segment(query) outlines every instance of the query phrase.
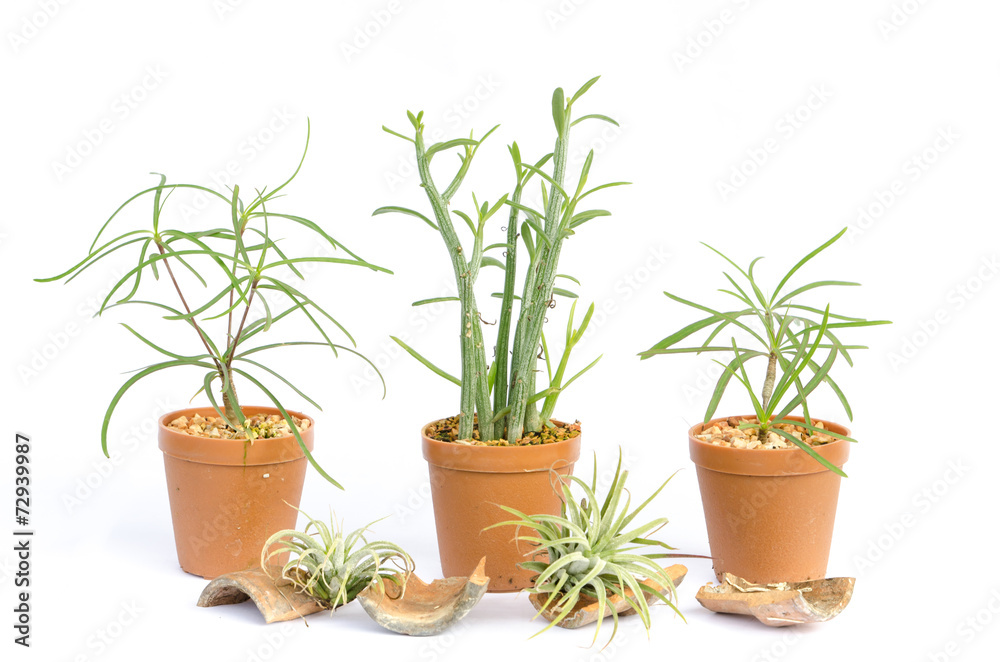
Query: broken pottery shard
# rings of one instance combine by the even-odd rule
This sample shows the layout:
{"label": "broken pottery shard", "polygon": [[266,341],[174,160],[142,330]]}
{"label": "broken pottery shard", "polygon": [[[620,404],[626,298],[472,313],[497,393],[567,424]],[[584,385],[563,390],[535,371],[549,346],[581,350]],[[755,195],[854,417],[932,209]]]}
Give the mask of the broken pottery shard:
{"label": "broken pottery shard", "polygon": [[[559,628],[576,629],[597,621],[599,616],[598,605],[596,600],[583,596],[568,615],[556,624]],[[604,613],[604,617],[611,617],[612,609],[620,616],[627,616],[636,613],[621,596],[612,595],[607,598]],[[671,579],[675,588],[682,582],[687,572],[687,568],[682,565],[676,564],[664,569],[666,573]],[[556,620],[562,608],[555,608],[555,598],[550,606],[541,612],[543,617],[550,621]],[[530,594],[529,598],[536,610],[541,610],[549,596],[544,594]],[[645,579],[641,583],[661,593],[667,592],[663,586],[651,579]],[[651,605],[660,599],[654,594],[644,591],[647,603]],[[632,599],[634,594],[630,589],[625,589],[625,595]]]}
{"label": "broken pottery shard", "polygon": [[836,616],[847,606],[852,596],[855,582],[855,578],[831,578],[799,582],[759,585],[748,582],[730,573],[725,573],[721,584],[717,586],[709,584],[699,590],[696,597],[702,606],[714,612],[747,615],[753,616],[766,625],[775,627],[828,621]]}
{"label": "broken pottery shard", "polygon": [[254,602],[268,623],[292,620],[324,610],[323,606],[310,596],[297,590],[291,582],[281,577],[281,568],[272,566],[270,573],[276,581],[260,568],[226,574],[213,579],[203,591],[197,603],[201,608],[240,603],[250,599]]}
{"label": "broken pottery shard", "polygon": [[376,586],[370,586],[358,595],[358,600],[371,618],[383,627],[397,633],[418,636],[429,636],[439,634],[464,617],[480,600],[486,592],[489,580],[485,573],[485,556],[470,577],[456,577],[432,581],[429,585],[411,573],[401,597],[393,584],[385,583],[385,594]]}

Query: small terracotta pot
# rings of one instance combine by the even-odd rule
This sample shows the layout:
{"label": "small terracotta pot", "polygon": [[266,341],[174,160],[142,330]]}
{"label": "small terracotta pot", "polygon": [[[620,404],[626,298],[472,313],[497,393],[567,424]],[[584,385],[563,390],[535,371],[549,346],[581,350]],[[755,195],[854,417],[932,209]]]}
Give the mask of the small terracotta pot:
{"label": "small terracotta pot", "polygon": [[[294,527],[298,513],[292,506],[299,507],[307,461],[294,435],[268,439],[258,439],[250,446],[245,440],[205,438],[184,434],[166,426],[180,416],[217,416],[211,406],[181,410],[166,414],[159,421],[159,447],[163,453],[178,561],[184,571],[210,579],[227,573],[246,570],[259,566],[261,549],[267,538],[276,531]],[[245,415],[278,413],[277,409],[269,407],[242,407]],[[300,433],[306,447],[312,451],[314,425]],[[296,418],[308,418],[296,412],[288,411]]]}
{"label": "small terracotta pot", "polygon": [[[497,505],[509,506],[527,514],[559,514],[561,506],[560,489],[550,469],[563,476],[570,475],[580,452],[581,436],[549,444],[509,447],[470,446],[433,440],[426,435],[428,425],[422,429],[423,457],[428,461],[441,564],[445,577],[471,575],[482,557],[486,556],[486,575],[490,577],[489,592],[512,592],[528,587],[536,573],[518,568],[517,564],[530,559],[531,545],[514,540],[518,533],[514,526],[483,530],[494,523],[514,519]],[[520,534],[530,534],[530,530],[521,529]]]}
{"label": "small terracotta pot", "polygon": [[[800,449],[752,450],[717,446],[694,438],[704,429],[726,419],[720,418],[691,428],[688,434],[691,459],[696,464],[715,572],[720,583],[726,571],[753,583],[797,582],[825,578],[831,543],[841,478]],[[836,440],[814,449],[835,466],[842,467],[847,460],[851,441]],[[849,429],[823,420],[826,429],[849,437]],[[789,420],[803,421],[802,417],[788,416]]]}

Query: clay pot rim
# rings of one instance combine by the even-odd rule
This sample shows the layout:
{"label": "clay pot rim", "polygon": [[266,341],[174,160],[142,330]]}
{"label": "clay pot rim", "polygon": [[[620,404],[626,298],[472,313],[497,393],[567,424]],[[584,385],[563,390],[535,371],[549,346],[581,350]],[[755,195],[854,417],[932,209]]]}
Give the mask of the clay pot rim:
{"label": "clay pot rim", "polygon": [[[729,416],[712,418],[708,423],[698,423],[688,430],[690,458],[698,467],[722,473],[753,476],[794,476],[830,471],[800,448],[764,450],[716,446],[694,436],[714,423],[727,420]],[[835,441],[813,448],[823,457],[841,469],[847,460],[852,442],[835,438]],[[844,436],[850,436],[850,430],[844,426],[822,418],[810,417],[814,421],[822,421],[828,429]],[[804,422],[804,416],[785,416],[786,420]],[[736,418],[754,418],[756,415],[743,415]]]}
{"label": "clay pot rim", "polygon": [[[446,469],[483,473],[527,473],[547,471],[572,465],[579,459],[582,433],[572,438],[546,444],[519,446],[487,446],[465,445],[431,439],[427,434],[428,427],[446,418],[434,419],[421,427],[423,457],[428,463]],[[556,419],[549,419],[554,423],[564,426],[569,424]]]}
{"label": "clay pot rim", "polygon": [[[226,466],[257,466],[295,461],[305,457],[294,434],[265,439],[257,439],[251,445],[242,439],[222,439],[194,436],[176,431],[168,426],[169,422],[181,416],[191,416],[195,414],[218,416],[213,407],[190,407],[169,412],[158,419],[158,447],[165,454],[185,461]],[[313,451],[315,421],[303,413],[285,408],[289,415],[310,421],[310,427],[300,433],[307,449]],[[277,408],[272,406],[242,406],[245,415],[254,415],[259,413],[280,414]]]}

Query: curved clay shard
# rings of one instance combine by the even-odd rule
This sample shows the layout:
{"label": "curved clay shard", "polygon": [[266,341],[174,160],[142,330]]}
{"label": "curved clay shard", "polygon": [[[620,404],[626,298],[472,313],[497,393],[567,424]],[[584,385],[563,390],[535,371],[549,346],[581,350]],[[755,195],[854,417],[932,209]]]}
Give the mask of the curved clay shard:
{"label": "curved clay shard", "polygon": [[411,574],[401,597],[396,586],[387,582],[385,595],[375,586],[368,587],[358,595],[358,600],[370,617],[383,627],[397,633],[418,636],[429,636],[439,634],[466,615],[480,600],[487,590],[489,579],[485,574],[485,556],[470,577],[456,577],[434,581],[428,584]]}
{"label": "curved clay shard", "polygon": [[[556,625],[563,628],[576,629],[597,621],[598,617],[598,605],[595,600],[582,596],[578,603],[563,620],[559,621]],[[608,597],[604,612],[604,617],[611,617],[612,609],[620,616],[627,616],[636,613],[621,596],[613,595]],[[687,568],[679,563],[664,569],[676,587],[681,584],[687,573]],[[549,596],[540,594],[530,594],[529,598],[536,610],[541,610]],[[559,616],[560,609],[554,607],[555,599],[553,604],[540,613],[551,622]],[[666,589],[658,583],[650,579],[645,579],[641,583],[659,592],[664,593]],[[655,595],[644,591],[647,602],[651,605],[660,599]],[[634,594],[630,589],[626,589],[625,593],[630,599]]]}
{"label": "curved clay shard", "polygon": [[292,620],[324,610],[325,608],[308,595],[297,590],[291,582],[281,577],[281,568],[272,566],[270,573],[277,581],[271,579],[260,567],[254,569],[221,575],[210,582],[203,591],[197,603],[201,608],[240,603],[250,599],[254,602],[268,623]]}
{"label": "curved clay shard", "polygon": [[850,603],[856,578],[831,578],[801,582],[760,585],[751,583],[730,573],[725,573],[723,582],[717,586],[709,584],[699,590],[696,597],[700,604],[711,611],[754,616],[767,626],[777,627],[805,623],[824,622],[837,616]]}

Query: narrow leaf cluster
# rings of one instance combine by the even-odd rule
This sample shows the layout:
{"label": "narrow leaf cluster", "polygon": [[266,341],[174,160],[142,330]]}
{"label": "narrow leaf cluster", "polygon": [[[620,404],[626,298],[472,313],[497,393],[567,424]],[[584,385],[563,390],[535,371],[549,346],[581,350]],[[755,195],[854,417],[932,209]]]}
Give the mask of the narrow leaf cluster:
{"label": "narrow leaf cluster", "polygon": [[[308,150],[309,132],[299,166],[285,182],[270,190],[257,191],[247,203],[241,198],[239,186],[234,186],[229,195],[195,184],[168,184],[165,175],[159,175],[159,183],[128,198],[100,228],[85,258],[61,274],[36,280],[43,282],[65,279],[70,282],[107,257],[125,249],[138,253],[137,265],[120,278],[101,303],[96,316],[116,307],[137,303],[166,313],[163,318],[190,329],[190,339],[197,338],[197,351],[166,348],[125,323],[126,330],[166,359],[137,371],[116,391],[106,412],[101,432],[103,452],[108,455],[107,438],[112,413],[126,392],[144,377],[172,368],[198,368],[203,374],[197,394],[204,392],[216,412],[234,430],[242,429],[246,419],[240,406],[234,382],[244,380],[257,387],[284,417],[309,461],[330,482],[340,487],[314,460],[287,411],[269,385],[282,384],[317,409],[321,407],[278,370],[261,362],[260,353],[291,346],[318,346],[328,348],[335,357],[343,350],[373,364],[356,350],[355,339],[337,319],[292,283],[306,279],[300,266],[317,262],[358,266],[391,274],[388,270],[367,262],[328,234],[318,223],[301,216],[274,209],[274,202],[299,173]],[[227,224],[191,231],[163,227],[161,222],[167,199],[178,190],[196,190],[227,206]],[[344,257],[288,255],[272,232],[272,227],[279,224],[303,227]],[[109,240],[104,238],[122,211],[143,197],[153,199],[150,226],[121,232]],[[269,342],[263,338],[280,322],[291,315],[303,315],[314,331],[313,337]],[[159,282],[164,274],[170,283],[159,287],[172,290],[160,300],[139,298],[140,286],[147,275]],[[184,290],[175,270],[185,270],[207,293],[197,302]],[[215,340],[207,325],[215,320],[226,321]],[[221,406],[212,388],[216,379],[222,398]],[[350,346],[333,341],[337,334],[346,337]],[[249,441],[253,440],[252,431],[246,430]],[[213,279],[223,284],[209,286]]]}
{"label": "narrow leaf cluster", "polygon": [[[868,347],[842,343],[838,336],[840,329],[889,324],[889,321],[874,321],[832,313],[828,304],[823,307],[801,303],[801,295],[824,287],[861,285],[855,282],[825,280],[808,283],[786,292],[785,287],[798,270],[846,233],[845,228],[797,262],[784,276],[768,297],[754,276],[754,267],[762,258],[757,256],[745,270],[715,248],[705,245],[728,262],[747,284],[743,288],[730,273],[722,272],[732,288],[718,290],[740,301],[738,309],[722,312],[666,292],[668,298],[709,315],[684,327],[640,354],[645,359],[655,355],[712,352],[731,353],[734,357],[726,363],[717,361],[724,369],[715,387],[704,417],[705,424],[712,418],[731,379],[735,377],[746,389],[758,421],[742,424],[741,429],[756,428],[764,435],[773,432],[793,443],[829,469],[841,475],[843,471],[829,462],[804,441],[775,426],[785,424],[801,426],[813,433],[822,433],[838,439],[855,440],[813,426],[807,398],[821,383],[827,384],[837,396],[849,419],[853,420],[853,413],[845,394],[829,373],[836,359],[840,357],[853,366],[851,351]],[[746,364],[756,358],[768,358],[768,363],[759,398],[747,372]],[[742,331],[755,342],[748,348],[739,345],[734,334],[729,344],[712,342],[727,328]],[[704,329],[712,329],[700,346],[676,347],[681,341]],[[785,419],[800,407],[805,421],[801,422]]]}

